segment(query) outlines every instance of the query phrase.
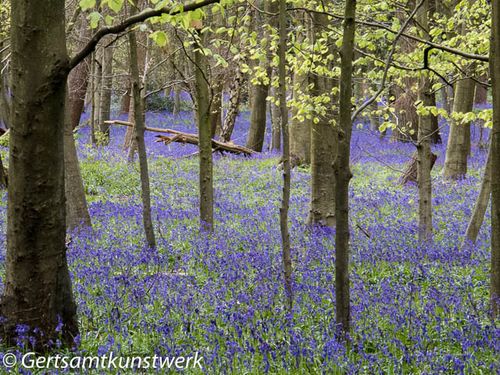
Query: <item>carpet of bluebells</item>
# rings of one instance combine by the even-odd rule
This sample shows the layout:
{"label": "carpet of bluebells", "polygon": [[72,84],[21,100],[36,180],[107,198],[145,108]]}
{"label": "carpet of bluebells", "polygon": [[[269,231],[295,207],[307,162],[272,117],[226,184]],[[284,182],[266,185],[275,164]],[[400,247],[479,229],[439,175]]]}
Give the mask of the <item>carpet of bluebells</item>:
{"label": "carpet of bluebells", "polygon": [[[382,139],[366,127],[357,126],[352,141],[353,179],[351,185],[351,287],[353,331],[349,348],[336,339],[334,278],[335,258],[333,232],[305,226],[309,200],[309,171],[301,167],[293,170],[290,224],[294,269],[294,309],[290,315],[284,308],[279,222],[281,173],[278,167],[279,155],[267,151],[253,158],[215,155],[215,233],[210,235],[198,232],[198,166],[195,146],[155,143],[154,134],[147,134],[153,201],[153,215],[159,248],[147,249],[143,238],[138,164],[129,164],[122,148],[125,128],[113,127],[111,145],[97,149],[89,145],[89,128],[83,127],[76,134],[94,230],[73,233],[68,255],[80,320],[79,352],[95,355],[112,352],[117,355],[189,355],[197,351],[203,355],[203,369],[192,373],[227,374],[488,374],[499,373],[500,330],[488,316],[489,244],[489,212],[476,246],[462,246],[464,232],[478,191],[487,151],[478,146],[479,128],[474,127],[469,177],[458,183],[444,182],[440,174],[444,160],[445,144],[434,147],[439,159],[433,171],[434,244],[422,246],[417,243],[417,187],[400,185],[398,179],[415,149],[413,144],[391,143],[389,135]],[[147,113],[147,125],[196,132],[191,112],[174,116],[167,113]],[[0,265],[5,261],[6,195],[2,192],[0,206]],[[241,114],[237,123],[233,142],[244,144],[248,126],[248,113]]]}

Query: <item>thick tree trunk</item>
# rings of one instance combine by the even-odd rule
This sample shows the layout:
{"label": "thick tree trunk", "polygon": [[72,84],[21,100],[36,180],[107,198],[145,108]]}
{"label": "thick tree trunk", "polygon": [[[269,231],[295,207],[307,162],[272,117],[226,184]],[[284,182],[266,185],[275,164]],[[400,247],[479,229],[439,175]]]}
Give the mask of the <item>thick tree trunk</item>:
{"label": "thick tree trunk", "polygon": [[[451,121],[450,130],[446,152],[446,156],[443,174],[445,178],[455,180],[463,178],[467,172],[467,161],[470,148],[470,123],[464,124],[458,121]],[[453,113],[467,113],[472,111],[474,102],[475,82],[471,79],[465,79],[457,82],[455,88],[455,95]]]}
{"label": "thick tree trunk", "polygon": [[343,28],[343,37],[341,51],[341,66],[339,108],[338,151],[335,172],[336,177],[335,198],[336,230],[335,245],[336,253],[335,276],[336,308],[336,322],[343,337],[347,335],[350,329],[350,291],[349,268],[349,241],[350,237],[349,222],[349,183],[352,176],[350,165],[350,145],[352,129],[352,105],[351,101],[355,32],[355,22],[356,0],[346,0]]}
{"label": "thick tree trunk", "polygon": [[500,0],[492,0],[492,17],[491,40],[490,65],[490,74],[492,81],[493,109],[492,150],[492,167],[491,171],[492,187],[492,203],[491,210],[492,224],[491,231],[492,235],[491,256],[491,280],[490,293],[492,314],[495,319],[500,315]]}
{"label": "thick tree trunk", "polygon": [[121,114],[128,114],[129,112],[130,107],[131,103],[131,88],[128,88],[124,95],[122,96],[120,108],[121,108],[120,111]]}
{"label": "thick tree trunk", "polygon": [[490,146],[485,169],[483,177],[481,184],[480,191],[475,203],[472,215],[468,224],[465,237],[467,241],[471,243],[475,243],[484,219],[484,218],[490,198],[491,192],[491,167],[492,161],[491,144]]}
{"label": "thick tree trunk", "polygon": [[104,121],[110,120],[111,108],[112,85],[113,81],[113,54],[114,48],[110,46],[103,49],[102,60],[102,73],[100,98],[99,129],[101,135],[100,139],[102,143],[107,144],[109,143],[110,131],[109,127]]}
{"label": "thick tree trunk", "polygon": [[[144,138],[145,126],[143,114],[144,112],[143,103],[143,99],[138,62],[137,43],[135,32],[130,32],[128,36],[129,41],[130,63],[130,67],[132,82],[132,88],[134,109],[135,137],[139,159],[141,186],[141,191],[143,214],[143,224],[147,243],[149,248],[156,248],[156,242],[151,214],[151,207],[150,186],[146,148]],[[136,12],[131,12],[132,16]]]}
{"label": "thick tree trunk", "polygon": [[79,227],[91,227],[91,220],[88,209],[83,182],[81,174],[73,132],[73,120],[72,115],[74,112],[68,97],[65,109],[66,114],[64,126],[64,159],[65,173],[64,178],[65,184],[66,206],[66,222],[67,230],[71,231]]}
{"label": "thick tree trunk", "polygon": [[[65,238],[66,234],[65,217],[63,136],[64,126],[64,113],[68,65],[65,36],[65,3],[60,0],[42,0],[12,1],[11,38],[12,60],[12,124],[10,139],[7,245],[3,294],[0,305],[0,314],[3,318],[0,331],[6,343],[16,344],[16,327],[21,324],[28,325],[37,340],[34,346],[41,351],[60,337],[64,345],[72,345],[74,337],[78,334],[76,311],[67,264]],[[58,330],[60,320],[64,324]]]}
{"label": "thick tree trunk", "polygon": [[[213,231],[213,173],[212,150],[210,118],[210,102],[209,85],[207,71],[207,61],[202,49],[202,45],[198,43],[194,52],[195,64],[195,70],[196,110],[199,138],[199,190],[200,198],[200,225],[202,230],[209,231]],[[202,37],[200,32],[199,36]]]}
{"label": "thick tree trunk", "polygon": [[266,99],[268,95],[269,84],[261,84],[253,86],[253,91],[251,107],[250,129],[247,141],[246,147],[253,149],[254,151],[261,152],[263,148],[266,126],[266,113],[267,103]]}
{"label": "thick tree trunk", "polygon": [[[325,116],[319,117],[319,122],[315,123],[311,120],[309,132],[311,141],[311,198],[309,215],[307,221],[309,224],[326,226],[333,228],[335,225],[335,171],[334,164],[337,152],[336,133],[333,123],[334,117],[334,113],[333,109],[336,98],[335,96],[330,103],[326,103],[327,109]],[[313,87],[311,90],[312,97],[316,97],[325,94],[330,95],[335,83],[332,78],[320,77],[316,75],[312,75]],[[324,27],[328,26],[328,20],[326,16],[318,14],[313,14],[314,34],[314,39],[319,36]],[[329,48],[328,55],[334,55],[333,48]]]}
{"label": "thick tree trunk", "polygon": [[[246,146],[254,151],[261,152],[263,148],[266,129],[267,113],[267,98],[269,91],[269,82],[252,86],[251,110],[250,127]],[[277,3],[276,1],[264,0],[259,0],[263,3],[265,11],[269,14],[273,14],[277,13],[276,7]],[[272,74],[272,68],[270,62],[272,58],[272,54],[269,48],[267,55],[266,60],[263,64],[267,75],[270,81]],[[271,25],[276,27],[276,17],[270,16],[268,20]],[[261,16],[257,13],[257,17]]]}
{"label": "thick tree trunk", "polygon": [[[418,155],[417,173],[419,202],[419,215],[418,236],[420,242],[432,241],[432,192],[431,169],[432,162],[431,149],[431,136],[433,125],[432,113],[424,116],[419,116],[417,149]],[[434,102],[432,91],[432,84],[428,76],[423,76],[420,80],[420,84],[419,93],[423,106],[432,106]],[[418,13],[419,23],[424,30],[428,30],[428,22],[429,0],[426,0],[423,4]]]}
{"label": "thick tree trunk", "polygon": [[[487,86],[481,84],[477,84],[476,87],[475,97],[474,102],[476,105],[484,105],[487,103],[488,95],[488,90]],[[484,74],[486,75],[484,75],[480,77],[480,81],[484,82],[488,82],[488,75]]]}
{"label": "thick tree trunk", "polygon": [[286,41],[287,37],[286,26],[287,22],[286,9],[286,0],[280,0],[279,5],[279,18],[278,22],[279,26],[279,64],[278,68],[279,82],[280,111],[283,139],[283,152],[282,156],[283,162],[283,189],[282,202],[280,210],[280,228],[282,239],[282,255],[283,259],[286,303],[287,309],[291,312],[293,304],[292,275],[292,267],[290,243],[290,238],[288,226],[288,216],[290,196],[291,175],[290,154],[288,126],[288,112],[286,104]]}
{"label": "thick tree trunk", "polygon": [[[305,119],[299,119],[295,117],[297,110],[295,109],[294,117],[292,117],[289,130],[290,134],[290,156],[295,165],[309,165],[311,162],[311,133],[312,121]],[[295,73],[293,77],[294,88],[293,93],[294,99],[307,93],[309,82],[308,77],[297,73]]]}

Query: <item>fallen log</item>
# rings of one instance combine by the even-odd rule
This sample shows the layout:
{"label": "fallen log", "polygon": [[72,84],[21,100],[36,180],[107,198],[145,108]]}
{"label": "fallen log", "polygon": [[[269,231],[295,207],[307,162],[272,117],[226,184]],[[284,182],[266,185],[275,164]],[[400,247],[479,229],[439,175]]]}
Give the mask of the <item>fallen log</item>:
{"label": "fallen log", "polygon": [[[162,142],[167,145],[174,142],[188,144],[198,145],[199,139],[197,134],[186,133],[171,129],[154,128],[146,126],[144,130],[159,133],[172,134],[172,136],[157,135],[157,142]],[[223,142],[212,139],[212,145],[213,151],[223,152],[227,152],[235,154],[250,156],[256,153],[256,152],[246,147],[230,143]],[[130,127],[134,127],[134,123],[118,120],[112,120],[108,121],[105,121],[106,124],[127,126]]]}

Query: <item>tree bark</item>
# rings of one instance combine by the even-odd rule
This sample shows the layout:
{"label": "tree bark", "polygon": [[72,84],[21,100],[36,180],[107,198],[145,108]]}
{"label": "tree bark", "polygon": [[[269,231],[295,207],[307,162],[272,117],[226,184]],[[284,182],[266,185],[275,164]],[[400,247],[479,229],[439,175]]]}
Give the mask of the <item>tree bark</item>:
{"label": "tree bark", "polygon": [[221,134],[221,138],[222,142],[229,142],[231,138],[234,128],[236,119],[239,112],[239,108],[242,96],[241,93],[244,80],[244,76],[240,69],[239,65],[236,76],[230,88],[229,95],[230,93],[229,107],[226,113],[223,124]]}
{"label": "tree bark", "polygon": [[491,167],[492,162],[491,143],[490,145],[486,165],[483,177],[481,184],[480,191],[475,203],[472,215],[468,224],[465,237],[467,241],[471,243],[475,243],[484,219],[484,218],[490,198],[491,192]]}
{"label": "tree bark", "polygon": [[[270,102],[270,112],[272,131],[272,139],[271,150],[279,151],[281,148],[281,119],[280,110],[279,106],[274,103],[275,102]],[[273,97],[277,96],[275,89],[276,88],[270,87],[271,93]],[[274,71],[273,74],[277,74]]]}
{"label": "tree bark", "polygon": [[290,242],[290,238],[288,226],[288,217],[290,194],[291,176],[290,153],[288,127],[288,112],[286,102],[286,51],[287,35],[286,26],[287,22],[286,9],[286,0],[279,0],[279,18],[278,22],[279,26],[279,63],[278,70],[281,126],[283,137],[283,152],[282,156],[283,164],[283,189],[281,206],[280,211],[280,228],[282,239],[282,253],[284,269],[284,273],[286,304],[287,309],[291,312],[293,304],[292,275],[292,268]]}
{"label": "tree bark", "polygon": [[[446,152],[446,156],[443,174],[445,179],[456,180],[463,178],[467,173],[467,161],[470,149],[470,122],[465,124],[452,120],[450,126],[450,130]],[[475,82],[471,79],[464,79],[457,82],[455,88],[455,94],[453,112],[457,114],[461,113],[464,114],[472,111],[474,102],[475,86]]]}
{"label": "tree bark", "polygon": [[7,237],[7,249],[4,280],[5,286],[0,305],[0,314],[4,319],[1,324],[1,332],[5,343],[16,344],[16,328],[20,323],[29,326],[36,342],[33,346],[38,350],[44,350],[59,338],[63,345],[72,345],[74,337],[78,334],[76,308],[72,295],[71,281],[67,265],[65,239],[66,233],[65,216],[63,134],[66,87],[69,68],[65,36],[65,5],[63,0],[48,0],[44,1],[26,0],[12,2],[11,30],[12,68],[12,123],[10,141]]}
{"label": "tree bark", "polygon": [[[311,141],[311,198],[309,215],[307,221],[309,224],[326,226],[333,228],[335,225],[335,171],[334,164],[337,152],[336,133],[333,123],[334,117],[334,112],[333,108],[336,97],[332,97],[331,102],[326,104],[327,108],[325,116],[320,116],[318,122],[310,121],[310,127],[308,130]],[[325,94],[330,96],[335,83],[332,78],[324,77],[320,77],[315,74],[312,77],[313,88],[310,90],[313,97]],[[328,20],[326,16],[317,13],[313,15],[314,32],[313,33],[314,41],[320,34],[321,30],[328,26]],[[331,46],[328,51],[328,55],[334,55],[334,51]],[[321,57],[325,59],[326,55]]]}
{"label": "tree bark", "polygon": [[8,184],[7,176],[3,164],[2,159],[0,154],[0,189],[2,189],[7,188]]}
{"label": "tree bark", "polygon": [[[144,138],[145,127],[144,118],[143,97],[138,63],[137,42],[135,32],[130,32],[128,35],[130,59],[130,69],[132,81],[132,87],[134,111],[135,135],[139,160],[140,172],[143,219],[143,223],[147,244],[149,248],[156,248],[156,242],[151,214],[151,198],[147,156]],[[134,5],[132,8],[131,15],[136,14]],[[109,125],[105,125],[107,126],[109,130]]]}
{"label": "tree bark", "polygon": [[[76,128],[79,124],[85,103],[85,97],[89,81],[90,65],[91,64],[90,59],[85,59],[72,70],[69,76],[68,82],[69,92],[69,104],[72,128]],[[85,18],[82,17],[82,21],[80,27],[79,39],[85,43],[90,34],[90,31],[88,23]],[[81,43],[80,47],[83,47],[83,43]]]}
{"label": "tree bark", "polygon": [[[419,214],[418,237],[420,242],[432,241],[432,192],[431,169],[432,160],[431,157],[431,137],[433,125],[432,114],[419,116],[417,149],[418,155],[417,173],[419,202]],[[434,103],[432,92],[432,84],[428,76],[423,76],[420,80],[420,84],[419,93],[423,106],[432,106]],[[421,26],[427,34],[428,24],[429,1],[426,0],[423,4],[418,13],[418,19]]]}
{"label": "tree bark", "polygon": [[[291,120],[289,132],[290,132],[290,156],[295,165],[309,165],[311,162],[311,133],[312,121],[305,119],[302,120],[295,117],[297,110],[292,109],[294,116]],[[307,94],[309,83],[308,75],[303,75],[296,72],[293,77],[294,88],[293,93],[294,99],[302,95]]]}
{"label": "tree bark", "polygon": [[[250,128],[247,140],[247,147],[260,153],[263,149],[266,128],[267,114],[267,98],[269,91],[270,82],[266,82],[253,86],[253,90],[251,104],[251,109]],[[277,13],[276,8],[276,2],[269,0],[261,0],[264,4],[264,9],[269,13]],[[270,80],[272,73],[272,68],[270,62],[272,56],[269,49],[265,63],[264,61],[264,66],[267,76]],[[276,24],[275,17],[269,15],[269,23],[273,26],[277,26]]]}
{"label": "tree bark", "polygon": [[336,253],[335,276],[336,308],[336,323],[344,339],[350,330],[350,291],[349,268],[349,241],[350,237],[349,224],[349,183],[352,176],[350,168],[350,145],[352,130],[352,122],[351,118],[352,112],[352,84],[355,30],[356,0],[346,0],[343,28],[343,35],[341,51],[341,66],[339,108],[338,151],[335,172],[336,177],[335,198],[336,229],[335,244]]}
{"label": "tree bark", "polygon": [[110,46],[103,49],[102,58],[102,73],[100,98],[99,129],[101,136],[100,141],[105,144],[109,144],[110,132],[109,126],[104,121],[110,120],[111,108],[111,102],[113,78],[113,54],[114,48]]}
{"label": "tree bark", "polygon": [[490,66],[490,74],[492,81],[493,109],[492,148],[492,167],[491,171],[492,187],[492,196],[491,216],[492,218],[491,235],[491,283],[490,287],[491,309],[494,319],[500,315],[500,0],[492,0],[492,16],[491,39]]}
{"label": "tree bark", "polygon": [[[210,119],[210,94],[208,77],[206,68],[207,66],[207,61],[202,48],[201,41],[199,40],[194,52],[195,70],[195,75],[196,109],[199,137],[199,177],[200,211],[200,226],[203,231],[212,231],[214,223],[213,220],[213,173],[212,150]],[[197,35],[202,38],[201,32]]]}
{"label": "tree bark", "polygon": [[82,177],[73,134],[73,117],[74,111],[68,95],[65,108],[64,137],[64,161],[65,173],[64,177],[66,201],[66,221],[67,231],[71,231],[79,227],[91,227],[91,219],[88,209]]}

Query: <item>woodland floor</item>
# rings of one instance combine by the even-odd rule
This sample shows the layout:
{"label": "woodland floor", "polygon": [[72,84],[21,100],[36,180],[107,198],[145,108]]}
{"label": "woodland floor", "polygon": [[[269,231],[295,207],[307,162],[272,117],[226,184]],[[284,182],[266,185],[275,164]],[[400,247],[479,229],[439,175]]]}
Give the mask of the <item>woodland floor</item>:
{"label": "woodland floor", "polygon": [[[118,353],[125,355],[189,355],[197,351],[203,355],[204,374],[342,374],[402,374],[491,374],[499,372],[500,329],[493,326],[487,315],[489,258],[489,212],[475,248],[462,248],[463,235],[477,195],[486,152],[473,144],[469,177],[458,183],[443,182],[440,173],[444,160],[445,144],[434,148],[439,157],[433,172],[434,244],[421,247],[416,242],[416,186],[400,187],[398,180],[415,146],[382,140],[365,128],[354,131],[352,153],[354,177],[351,184],[352,266],[351,270],[352,290],[353,343],[349,351],[335,340],[334,246],[332,232],[313,230],[305,226],[309,200],[309,178],[307,169],[293,170],[290,223],[294,268],[295,303],[292,317],[283,308],[279,219],[281,172],[276,168],[280,156],[268,152],[253,158],[215,155],[215,233],[209,236],[198,233],[198,176],[196,146],[154,144],[154,134],[147,135],[153,202],[153,216],[158,238],[158,250],[145,250],[143,239],[138,164],[128,164],[121,149],[125,128],[113,128],[111,145],[100,149],[89,147],[87,127],[80,130],[77,138],[94,231],[75,233],[69,249],[69,258],[80,319],[82,351],[93,354]],[[147,115],[147,125],[195,131],[190,113],[176,118],[163,113]],[[6,195],[1,192],[0,215],[0,265],[5,260]],[[236,126],[235,143],[244,144],[249,114],[242,114]],[[479,130],[475,127],[472,134],[477,142]]]}

